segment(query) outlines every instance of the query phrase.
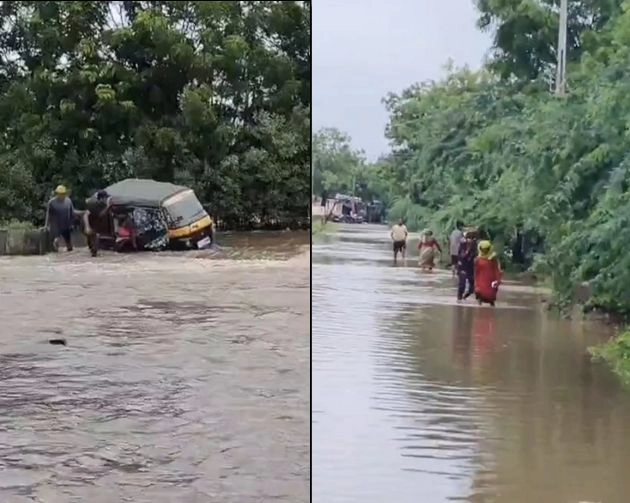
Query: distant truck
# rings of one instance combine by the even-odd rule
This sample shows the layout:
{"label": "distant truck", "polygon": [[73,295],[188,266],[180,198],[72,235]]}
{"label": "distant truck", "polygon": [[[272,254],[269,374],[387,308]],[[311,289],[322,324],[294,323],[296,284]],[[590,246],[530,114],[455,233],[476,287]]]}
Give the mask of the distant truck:
{"label": "distant truck", "polygon": [[349,223],[364,223],[366,214],[366,204],[358,197],[337,193],[335,197],[326,199],[325,208],[326,219],[334,222]]}
{"label": "distant truck", "polygon": [[366,212],[366,222],[371,223],[384,223],[385,211],[384,204],[380,201],[375,200],[367,205]]}

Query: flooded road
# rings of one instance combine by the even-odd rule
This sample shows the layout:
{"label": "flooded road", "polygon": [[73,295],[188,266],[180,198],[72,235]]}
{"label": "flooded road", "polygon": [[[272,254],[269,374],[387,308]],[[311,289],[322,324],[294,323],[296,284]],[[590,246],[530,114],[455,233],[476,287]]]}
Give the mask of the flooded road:
{"label": "flooded road", "polygon": [[[4,503],[38,502],[43,503],[117,503],[121,502],[182,503],[286,501],[309,502],[310,354],[310,257],[304,247],[309,241],[308,232],[300,233],[220,236],[221,250],[205,252],[123,255],[107,253],[93,260],[86,249],[40,257],[0,257],[0,500]],[[49,345],[50,338],[65,338],[67,346]]]}
{"label": "flooded road", "polygon": [[411,242],[408,266],[393,267],[388,230],[377,225],[344,226],[330,236],[321,236],[313,250],[313,503],[402,503],[464,501],[468,502],[527,503],[628,502],[630,491],[630,392],[622,390],[608,370],[592,365],[584,350],[606,333],[605,327],[559,320],[543,312],[540,297],[530,289],[509,282],[502,287],[497,308],[457,305],[451,272],[423,273],[417,268],[416,244]]}

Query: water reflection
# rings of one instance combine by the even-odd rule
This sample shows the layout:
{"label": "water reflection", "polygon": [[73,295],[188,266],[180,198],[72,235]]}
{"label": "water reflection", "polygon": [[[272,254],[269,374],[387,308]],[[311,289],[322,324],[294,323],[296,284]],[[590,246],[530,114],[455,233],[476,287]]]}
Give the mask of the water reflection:
{"label": "water reflection", "polygon": [[341,244],[332,241],[316,244],[313,254],[313,490],[314,502],[414,502],[418,501],[527,502],[627,501],[630,482],[624,474],[630,459],[630,397],[605,369],[592,365],[584,350],[608,331],[604,327],[554,318],[543,311],[538,293],[516,284],[507,284],[502,290],[498,309],[456,304],[453,281],[448,272],[425,276],[414,267],[392,267],[386,228],[365,225],[340,229]]}

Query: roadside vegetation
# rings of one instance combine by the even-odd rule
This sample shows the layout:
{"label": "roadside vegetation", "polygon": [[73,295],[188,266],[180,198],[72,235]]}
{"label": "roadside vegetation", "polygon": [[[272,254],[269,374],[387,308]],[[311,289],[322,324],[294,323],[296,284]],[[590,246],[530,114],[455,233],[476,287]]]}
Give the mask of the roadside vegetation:
{"label": "roadside vegetation", "polygon": [[37,226],[30,222],[20,221],[14,220],[8,221],[4,221],[0,220],[0,230],[17,231],[32,231],[37,230]]}
{"label": "roadside vegetation", "polygon": [[321,236],[323,234],[330,234],[336,232],[337,228],[338,228],[338,224],[329,221],[329,222],[324,223],[321,218],[318,218],[312,222],[311,232],[313,237],[317,236]]}
{"label": "roadside vegetation", "polygon": [[[557,2],[550,0],[531,1],[477,0],[481,29],[493,30],[494,42],[488,63],[478,71],[448,65],[440,81],[414,84],[400,93],[384,98],[390,117],[386,133],[393,150],[375,163],[366,162],[341,131],[323,130],[313,138],[321,150],[314,150],[317,189],[331,192],[355,179],[365,197],[386,201],[389,221],[403,217],[412,231],[426,226],[443,235],[450,231],[457,219],[482,227],[497,244],[507,265],[515,262],[512,249],[517,236],[526,241],[527,259],[521,264],[551,282],[555,305],[567,307],[574,302],[577,288],[588,284],[589,296],[583,307],[625,317],[630,315],[630,155],[630,0],[570,0],[568,46],[568,95],[561,99],[549,91],[553,84],[558,25]],[[598,352],[618,370],[629,366],[626,334]]]}
{"label": "roadside vegetation", "polygon": [[589,350],[595,361],[601,361],[607,363],[626,386],[630,386],[630,330],[623,333],[598,346],[590,348]]}
{"label": "roadside vegetation", "polygon": [[213,215],[226,224],[284,221],[307,216],[310,175],[310,2],[271,1],[253,2],[140,1],[66,2],[0,1],[0,180],[0,220],[19,220],[42,224],[45,203],[56,184],[66,184],[79,204],[93,191],[127,177],[142,177],[192,186]]}

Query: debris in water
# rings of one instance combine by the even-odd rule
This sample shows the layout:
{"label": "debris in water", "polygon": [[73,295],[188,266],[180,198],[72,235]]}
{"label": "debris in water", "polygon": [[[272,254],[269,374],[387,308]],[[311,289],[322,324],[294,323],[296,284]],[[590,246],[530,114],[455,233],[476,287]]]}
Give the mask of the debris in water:
{"label": "debris in water", "polygon": [[49,339],[49,344],[54,345],[61,345],[66,346],[67,344],[65,339],[63,338],[52,338],[54,339]]}

